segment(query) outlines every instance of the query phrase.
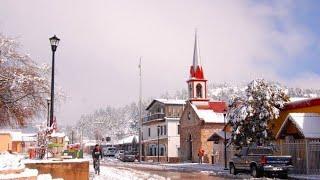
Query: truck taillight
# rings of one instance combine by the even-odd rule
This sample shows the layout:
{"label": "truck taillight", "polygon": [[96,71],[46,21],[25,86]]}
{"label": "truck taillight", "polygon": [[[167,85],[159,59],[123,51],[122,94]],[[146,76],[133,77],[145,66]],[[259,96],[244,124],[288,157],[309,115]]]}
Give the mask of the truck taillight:
{"label": "truck taillight", "polygon": [[262,164],[266,164],[267,162],[267,158],[264,156],[262,156],[260,162]]}

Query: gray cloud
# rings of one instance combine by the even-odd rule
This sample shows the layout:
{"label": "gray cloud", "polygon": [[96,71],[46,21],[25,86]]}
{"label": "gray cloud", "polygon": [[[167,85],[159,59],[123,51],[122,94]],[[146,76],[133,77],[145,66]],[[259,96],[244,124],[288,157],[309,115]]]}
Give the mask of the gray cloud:
{"label": "gray cloud", "polygon": [[[79,119],[81,113],[88,113],[95,109],[109,104],[119,106],[138,99],[138,57],[143,56],[143,93],[144,97],[157,96],[165,91],[173,92],[185,87],[192,56],[194,29],[198,29],[200,51],[206,77],[212,82],[228,82],[246,81],[256,77],[278,80],[289,84],[291,79],[278,75],[277,71],[284,63],[290,63],[288,59],[301,53],[310,43],[312,36],[307,29],[295,22],[292,16],[292,3],[283,1],[266,4],[257,4],[249,1],[103,1],[1,1],[0,12],[0,27],[3,33],[16,37],[23,45],[23,50],[29,52],[36,61],[50,63],[51,55],[48,38],[54,34],[61,38],[61,43],[57,52],[57,83],[64,88],[70,98],[68,102],[59,108],[58,120],[64,123],[72,123]],[[318,74],[309,77],[319,79]]]}

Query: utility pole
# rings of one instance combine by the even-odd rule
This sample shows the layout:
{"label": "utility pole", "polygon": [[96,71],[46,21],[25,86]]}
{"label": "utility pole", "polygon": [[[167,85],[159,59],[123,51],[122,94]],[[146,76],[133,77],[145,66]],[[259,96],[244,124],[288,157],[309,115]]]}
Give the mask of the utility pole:
{"label": "utility pole", "polygon": [[157,126],[157,154],[158,164],[160,162],[159,151],[159,138],[160,130],[160,126]]}
{"label": "utility pole", "polygon": [[74,131],[72,129],[71,134],[71,144],[75,143],[74,142]]}
{"label": "utility pole", "polygon": [[142,69],[141,62],[141,58],[140,56],[139,63],[139,162],[143,161],[142,160]]}
{"label": "utility pole", "polygon": [[224,170],[228,170],[227,165],[227,146],[226,148],[227,143],[226,130],[226,116],[227,110],[225,110],[223,114],[224,118],[224,159],[225,165]]}

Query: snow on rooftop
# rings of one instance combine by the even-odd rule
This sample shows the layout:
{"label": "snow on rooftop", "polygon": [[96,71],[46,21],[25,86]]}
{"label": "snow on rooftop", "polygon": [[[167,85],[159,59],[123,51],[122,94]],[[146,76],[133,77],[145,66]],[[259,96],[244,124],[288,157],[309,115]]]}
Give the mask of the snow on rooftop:
{"label": "snow on rooftop", "polygon": [[306,139],[307,138],[320,138],[320,114],[316,113],[289,113],[289,114],[285,122],[289,119],[294,123],[295,123],[298,129],[302,132]]}
{"label": "snow on rooftop", "polygon": [[300,97],[290,97],[289,101],[290,99],[290,102],[293,102],[303,100],[309,99],[310,98]]}
{"label": "snow on rooftop", "polygon": [[11,137],[13,142],[14,141],[36,141],[37,137],[37,134],[35,133],[22,133],[21,131],[9,130],[2,130],[1,129],[0,134],[9,134]]}
{"label": "snow on rooftop", "polygon": [[173,104],[182,105],[186,104],[186,100],[176,99],[155,99],[155,100],[165,104]]}
{"label": "snow on rooftop", "polygon": [[61,137],[59,138],[65,137],[65,133],[63,132],[56,132],[54,131],[51,135],[51,137]]}
{"label": "snow on rooftop", "polygon": [[9,134],[11,137],[12,141],[22,141],[22,133],[21,131],[7,130],[2,130],[1,129],[0,134]]}
{"label": "snow on rooftop", "polygon": [[133,142],[134,138],[137,143],[139,141],[139,137],[136,135],[131,135],[133,136],[129,136],[119,140],[114,144],[130,144]]}
{"label": "snow on rooftop", "polygon": [[14,141],[22,141],[22,132],[10,132],[10,134],[13,142]]}
{"label": "snow on rooftop", "polygon": [[37,134],[35,133],[22,133],[22,138],[21,136],[22,140],[23,141],[25,142],[28,141],[30,142],[37,141]]}
{"label": "snow on rooftop", "polygon": [[202,119],[206,122],[217,123],[222,123],[224,122],[224,118],[223,113],[217,113],[210,109],[199,109],[193,104],[191,104],[192,107],[200,119]]}

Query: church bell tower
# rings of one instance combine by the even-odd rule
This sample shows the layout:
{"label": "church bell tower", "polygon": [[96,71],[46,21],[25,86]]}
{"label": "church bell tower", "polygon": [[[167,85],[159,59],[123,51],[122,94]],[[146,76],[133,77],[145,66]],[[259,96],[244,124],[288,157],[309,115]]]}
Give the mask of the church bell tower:
{"label": "church bell tower", "polygon": [[199,48],[198,43],[197,31],[195,34],[194,50],[193,57],[193,63],[191,67],[190,68],[190,76],[188,82],[187,80],[188,85],[188,89],[189,99],[191,102],[194,101],[209,101],[209,99],[207,97],[207,81],[204,77],[203,69],[201,64]]}

